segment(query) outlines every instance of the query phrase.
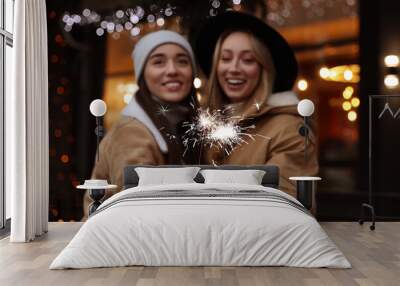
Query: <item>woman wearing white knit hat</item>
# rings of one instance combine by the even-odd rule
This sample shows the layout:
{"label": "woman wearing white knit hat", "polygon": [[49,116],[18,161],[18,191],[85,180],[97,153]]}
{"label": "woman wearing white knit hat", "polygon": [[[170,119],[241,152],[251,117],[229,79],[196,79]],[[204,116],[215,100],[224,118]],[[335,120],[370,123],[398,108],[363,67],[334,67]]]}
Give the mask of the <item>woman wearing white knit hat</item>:
{"label": "woman wearing white knit hat", "polygon": [[[193,82],[196,73],[194,56],[190,45],[187,40],[176,32],[162,30],[145,35],[136,45],[132,55],[134,63],[135,75],[140,89],[122,112],[123,118],[110,129],[99,146],[100,161],[96,161],[92,174],[94,179],[107,179],[111,184],[115,184],[121,187],[123,170],[126,165],[135,164],[157,165],[170,164],[191,164],[198,163],[195,155],[197,151],[191,148],[185,152],[181,137],[185,131],[181,123],[190,121],[195,111],[196,103]],[[89,199],[85,195],[84,206],[84,211],[86,215]]]}

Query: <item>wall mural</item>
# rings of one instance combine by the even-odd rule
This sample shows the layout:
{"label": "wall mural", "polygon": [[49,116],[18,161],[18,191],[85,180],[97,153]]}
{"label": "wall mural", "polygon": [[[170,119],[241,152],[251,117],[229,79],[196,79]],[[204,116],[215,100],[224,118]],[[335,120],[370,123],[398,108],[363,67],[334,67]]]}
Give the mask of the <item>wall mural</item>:
{"label": "wall mural", "polygon": [[[299,176],[315,176],[318,172],[316,124],[308,118],[314,111],[314,104],[307,105],[303,116],[299,114],[298,105],[301,99],[293,90],[298,76],[298,64],[292,49],[286,40],[273,26],[266,24],[265,19],[276,25],[283,25],[281,20],[274,23],[274,19],[283,18],[289,6],[286,2],[281,12],[273,2],[270,14],[265,1],[195,1],[189,5],[187,1],[133,1],[118,8],[100,4],[90,6],[91,1],[79,4],[66,4],[62,9],[48,3],[49,38],[54,40],[49,43],[50,71],[50,86],[55,92],[49,103],[61,107],[62,114],[52,114],[51,129],[55,131],[51,139],[51,186],[60,185],[57,181],[68,181],[68,184],[52,192],[50,206],[51,220],[78,220],[86,216],[90,201],[87,194],[80,203],[83,193],[73,190],[86,179],[101,179],[117,186],[113,191],[108,191],[106,197],[122,189],[123,166],[134,164],[153,165],[255,165],[272,164],[280,167],[280,189],[295,197],[296,184],[288,177]],[[95,120],[88,110],[94,99],[102,99],[106,105],[107,112]],[[93,132],[96,120],[106,127],[98,148]],[[61,203],[75,206],[60,214]],[[64,115],[69,113],[73,115],[67,122]],[[73,75],[67,69],[73,69],[77,74]]]}

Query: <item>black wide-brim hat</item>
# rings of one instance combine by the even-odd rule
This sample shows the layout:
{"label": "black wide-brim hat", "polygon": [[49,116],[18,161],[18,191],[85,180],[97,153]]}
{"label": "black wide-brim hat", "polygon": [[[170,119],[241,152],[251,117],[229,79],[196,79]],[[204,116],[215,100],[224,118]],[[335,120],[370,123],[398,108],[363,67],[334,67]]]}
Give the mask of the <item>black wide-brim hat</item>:
{"label": "black wide-brim hat", "polygon": [[200,67],[208,78],[211,72],[213,55],[216,44],[220,36],[226,31],[246,31],[250,32],[265,44],[270,52],[276,72],[274,84],[273,88],[273,92],[277,92],[291,90],[297,77],[298,67],[296,59],[293,51],[285,39],[274,29],[259,19],[251,15],[239,12],[229,11],[214,17],[211,17],[201,29],[195,43],[195,51]]}

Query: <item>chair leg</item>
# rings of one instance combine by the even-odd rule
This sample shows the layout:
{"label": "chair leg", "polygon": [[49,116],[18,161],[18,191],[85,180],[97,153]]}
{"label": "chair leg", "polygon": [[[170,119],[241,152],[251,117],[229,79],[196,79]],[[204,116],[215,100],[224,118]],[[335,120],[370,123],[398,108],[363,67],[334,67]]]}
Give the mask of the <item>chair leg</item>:
{"label": "chair leg", "polygon": [[361,217],[359,221],[359,223],[361,226],[364,222],[365,221],[364,210],[366,207],[371,213],[371,219],[372,223],[370,227],[370,230],[375,230],[375,211],[373,206],[369,204],[363,203],[361,207]]}

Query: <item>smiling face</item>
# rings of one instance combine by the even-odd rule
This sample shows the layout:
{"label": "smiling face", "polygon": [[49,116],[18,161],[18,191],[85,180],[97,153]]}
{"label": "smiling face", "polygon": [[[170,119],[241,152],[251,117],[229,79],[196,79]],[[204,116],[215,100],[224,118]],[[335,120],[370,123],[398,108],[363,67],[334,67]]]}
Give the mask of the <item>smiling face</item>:
{"label": "smiling face", "polygon": [[181,47],[175,44],[163,44],[155,49],[148,58],[144,70],[144,79],[151,94],[167,102],[179,102],[185,99],[189,94],[192,87],[193,79],[193,71],[190,57],[186,51]]}
{"label": "smiling face", "polygon": [[222,43],[218,61],[217,64],[217,76],[219,84],[225,94],[231,102],[240,102],[251,96],[257,87],[260,80],[261,71],[261,67],[255,57],[250,36],[244,32],[233,32],[225,38],[225,39]]}

